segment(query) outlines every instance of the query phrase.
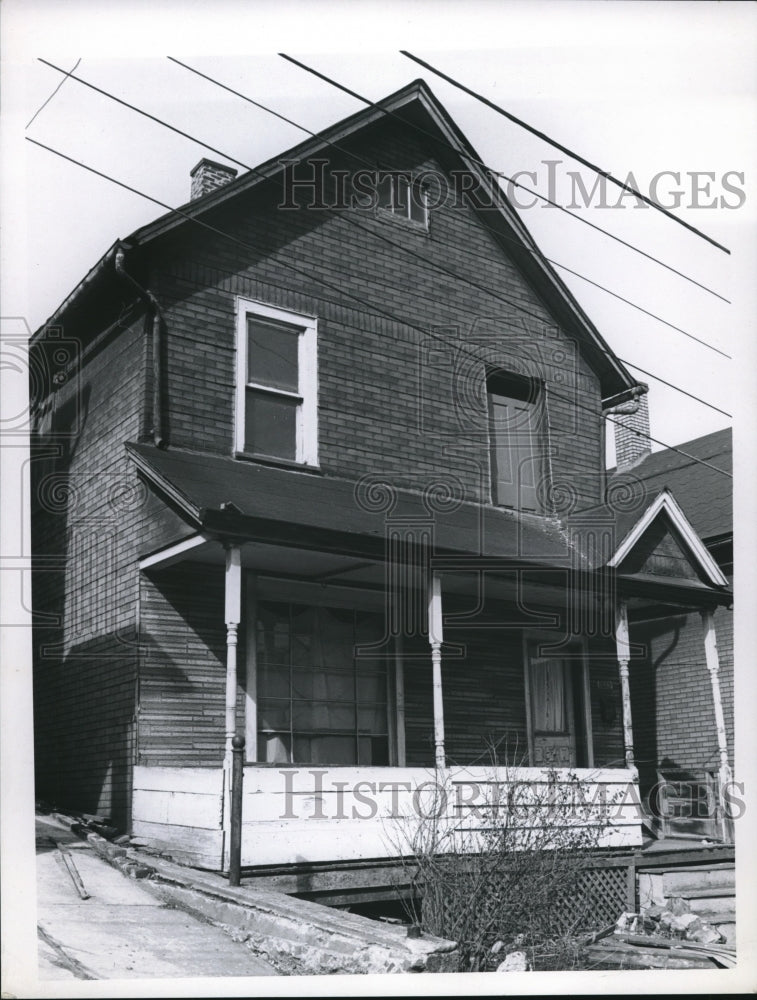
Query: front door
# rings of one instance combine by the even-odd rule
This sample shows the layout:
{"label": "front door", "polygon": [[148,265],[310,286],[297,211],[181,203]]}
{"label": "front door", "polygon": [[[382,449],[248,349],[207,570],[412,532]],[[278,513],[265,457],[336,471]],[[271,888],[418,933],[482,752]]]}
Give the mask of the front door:
{"label": "front door", "polygon": [[539,766],[571,767],[576,765],[576,746],[575,715],[573,701],[573,686],[571,682],[570,661],[562,658],[535,658],[531,659],[529,667],[530,706],[533,755],[531,764]]}

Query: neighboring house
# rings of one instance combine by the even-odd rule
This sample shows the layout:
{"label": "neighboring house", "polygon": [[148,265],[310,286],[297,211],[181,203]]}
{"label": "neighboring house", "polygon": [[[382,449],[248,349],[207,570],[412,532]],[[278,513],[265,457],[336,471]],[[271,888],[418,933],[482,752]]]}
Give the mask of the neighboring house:
{"label": "neighboring house", "polygon": [[[497,184],[481,169],[475,152],[425,84],[419,81],[244,175],[205,159],[193,170],[192,201],[113,245],[32,340],[35,410],[33,480],[37,793],[67,807],[102,814],[173,855],[217,870],[227,865],[231,740],[245,735],[243,865],[269,865],[388,857],[385,811],[407,810],[416,790],[437,773],[461,786],[519,773],[535,783],[549,767],[613,794],[636,788],[627,620],[673,605],[711,612],[732,600],[726,580],[684,516],[669,502],[650,510],[606,489],[603,413],[632,408],[644,394],[539,251]],[[631,805],[616,816],[603,843],[624,846],[641,843],[641,818]],[[683,558],[649,574],[648,564],[673,537]]]}
{"label": "neighboring house", "polygon": [[[648,793],[663,778],[674,784],[667,807],[674,832],[717,833],[717,825],[707,821],[714,811],[704,789],[708,783],[714,788],[714,779],[725,762],[733,769],[734,728],[733,613],[730,606],[720,606],[715,613],[723,730],[719,735],[711,679],[702,655],[703,621],[684,606],[675,615],[668,608],[662,616],[641,616],[631,622],[631,640],[638,645],[638,657],[632,661],[631,682],[635,753],[642,791]],[[643,407],[616,437],[617,463],[616,482],[625,481],[652,502],[665,490],[669,490],[731,585],[733,572],[732,430],[721,430],[652,454],[647,438],[633,436],[633,427],[649,435],[648,414]],[[658,795],[652,799],[661,813],[666,810]]]}

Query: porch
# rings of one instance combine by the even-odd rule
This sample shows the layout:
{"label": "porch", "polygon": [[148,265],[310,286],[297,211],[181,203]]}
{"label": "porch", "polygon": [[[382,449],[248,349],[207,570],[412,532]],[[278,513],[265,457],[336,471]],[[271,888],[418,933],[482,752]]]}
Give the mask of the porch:
{"label": "porch", "polygon": [[[525,844],[533,831],[594,827],[597,848],[640,846],[644,817],[635,762],[630,686],[633,620],[682,606],[702,611],[702,658],[711,676],[714,711],[718,716],[717,652],[711,610],[731,597],[672,502],[645,512],[618,548],[616,511],[603,509],[578,516],[565,529],[549,518],[527,517],[437,493],[400,491],[384,484],[325,482],[303,475],[293,500],[287,473],[212,459],[219,469],[195,471],[193,455],[145,453],[137,464],[163,494],[179,495],[199,530],[146,555],[141,561],[142,644],[153,662],[141,685],[139,764],[134,773],[133,833],[200,866],[225,870],[230,855],[232,739],[245,734],[241,862],[243,866],[378,861],[402,855],[396,826],[422,821],[429,793],[444,789],[443,828],[467,833],[469,850],[485,835],[491,810],[511,801],[513,788],[534,790],[517,833]],[[582,812],[566,817],[539,800],[540,787],[581,789]],[[720,783],[729,778],[723,727],[719,724]],[[685,546],[684,560],[666,551],[672,537]]]}

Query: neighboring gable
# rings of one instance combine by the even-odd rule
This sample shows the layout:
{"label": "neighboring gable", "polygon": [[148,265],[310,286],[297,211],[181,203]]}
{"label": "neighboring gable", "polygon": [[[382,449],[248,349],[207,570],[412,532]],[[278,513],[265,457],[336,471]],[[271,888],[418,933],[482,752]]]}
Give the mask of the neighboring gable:
{"label": "neighboring gable", "polygon": [[670,491],[664,489],[627,534],[608,563],[622,575],[656,576],[702,583],[709,586],[725,587],[729,583],[686,517]]}
{"label": "neighboring gable", "polygon": [[620,572],[625,574],[638,573],[649,575],[693,580],[704,579],[701,569],[686,551],[676,537],[668,519],[661,517],[646,532],[636,547],[626,558],[618,568]]}

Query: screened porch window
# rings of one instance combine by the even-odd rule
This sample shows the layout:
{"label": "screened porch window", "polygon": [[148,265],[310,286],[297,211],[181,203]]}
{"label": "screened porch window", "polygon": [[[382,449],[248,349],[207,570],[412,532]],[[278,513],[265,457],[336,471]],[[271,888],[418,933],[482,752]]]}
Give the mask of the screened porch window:
{"label": "screened porch window", "polygon": [[369,612],[261,601],[257,608],[256,633],[258,694],[258,740],[260,758],[263,762],[336,765],[389,765],[388,710],[388,678],[385,660],[355,656],[355,647],[379,642],[383,635],[383,616]]}

